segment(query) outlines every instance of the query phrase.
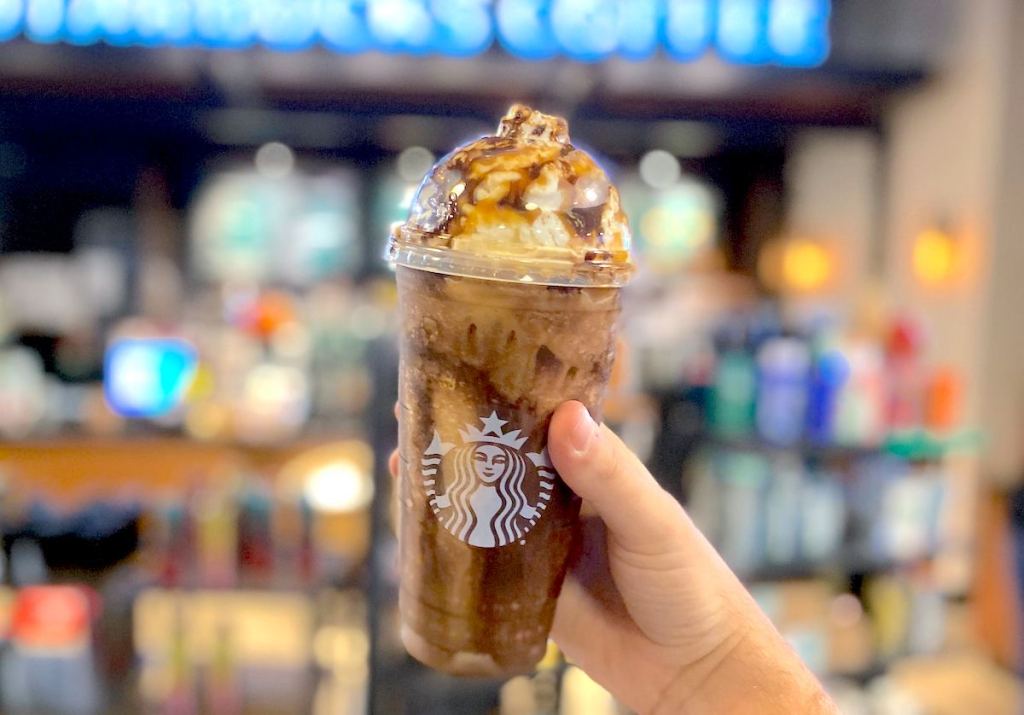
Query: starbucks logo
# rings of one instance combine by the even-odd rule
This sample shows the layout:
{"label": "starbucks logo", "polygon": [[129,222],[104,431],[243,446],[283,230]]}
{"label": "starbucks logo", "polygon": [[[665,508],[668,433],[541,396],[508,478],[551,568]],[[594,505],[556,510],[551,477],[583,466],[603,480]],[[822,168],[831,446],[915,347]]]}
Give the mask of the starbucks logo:
{"label": "starbucks logo", "polygon": [[467,544],[483,547],[503,546],[522,539],[537,522],[549,504],[556,475],[548,459],[547,451],[522,453],[526,437],[520,437],[521,430],[502,431],[507,422],[492,411],[489,417],[481,418],[482,429],[468,425],[460,431],[462,445],[444,442],[436,430],[422,458],[423,484],[432,510],[446,530]]}

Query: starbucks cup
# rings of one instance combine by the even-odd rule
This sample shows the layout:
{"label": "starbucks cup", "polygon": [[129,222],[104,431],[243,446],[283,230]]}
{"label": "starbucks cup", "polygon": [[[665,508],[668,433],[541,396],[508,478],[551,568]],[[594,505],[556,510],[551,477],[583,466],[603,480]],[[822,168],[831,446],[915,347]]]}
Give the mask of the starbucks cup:
{"label": "starbucks cup", "polygon": [[578,537],[579,498],[559,479],[546,448],[548,424],[558,404],[579,399],[597,420],[614,356],[621,287],[630,275],[629,234],[615,188],[588,155],[570,145],[564,121],[517,105],[502,120],[498,134],[466,145],[441,160],[422,183],[407,222],[393,230],[388,251],[397,275],[401,324],[399,477],[402,640],[410,654],[429,666],[456,675],[503,676],[530,671],[543,655],[569,556]]}

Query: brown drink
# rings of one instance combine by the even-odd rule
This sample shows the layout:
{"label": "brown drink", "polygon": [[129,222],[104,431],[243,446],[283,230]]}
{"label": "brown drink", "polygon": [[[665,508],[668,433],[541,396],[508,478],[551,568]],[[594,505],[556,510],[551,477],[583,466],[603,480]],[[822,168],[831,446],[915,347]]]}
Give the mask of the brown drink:
{"label": "brown drink", "polygon": [[578,532],[579,501],[554,472],[546,452],[546,435],[552,412],[563,400],[580,399],[597,418],[613,360],[620,285],[629,275],[627,227],[614,189],[590,158],[569,144],[563,121],[517,106],[503,120],[498,137],[486,137],[448,155],[423,183],[409,222],[395,231],[390,249],[397,268],[401,315],[400,434],[400,519],[402,639],[411,654],[432,667],[459,675],[504,675],[531,670],[543,654],[567,560]]}

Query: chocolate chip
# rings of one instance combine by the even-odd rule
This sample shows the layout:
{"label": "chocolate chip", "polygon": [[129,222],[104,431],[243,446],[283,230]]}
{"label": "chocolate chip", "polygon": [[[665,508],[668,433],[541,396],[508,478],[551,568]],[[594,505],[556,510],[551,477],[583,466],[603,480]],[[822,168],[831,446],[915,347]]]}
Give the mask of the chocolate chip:
{"label": "chocolate chip", "polygon": [[577,228],[580,235],[589,235],[598,231],[600,227],[604,209],[603,205],[593,207],[572,209],[570,218],[572,222]]}
{"label": "chocolate chip", "polygon": [[537,351],[536,356],[536,368],[537,372],[547,372],[556,373],[561,371],[563,363],[546,345],[542,345]]}

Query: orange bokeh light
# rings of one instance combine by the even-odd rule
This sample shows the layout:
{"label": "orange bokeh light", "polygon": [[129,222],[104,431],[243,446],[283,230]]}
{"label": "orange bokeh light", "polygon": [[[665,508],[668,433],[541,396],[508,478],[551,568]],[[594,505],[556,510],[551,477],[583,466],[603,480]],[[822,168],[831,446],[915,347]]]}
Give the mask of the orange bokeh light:
{"label": "orange bokeh light", "polygon": [[931,228],[923,231],[916,237],[913,248],[912,261],[914,273],[921,282],[930,285],[938,285],[949,282],[955,275],[959,258],[956,242],[952,236],[942,230]]}
{"label": "orange bokeh light", "polygon": [[833,253],[821,242],[799,239],[790,242],[783,248],[782,265],[782,277],[785,285],[794,290],[807,292],[821,289],[831,280],[834,272],[835,262]]}

